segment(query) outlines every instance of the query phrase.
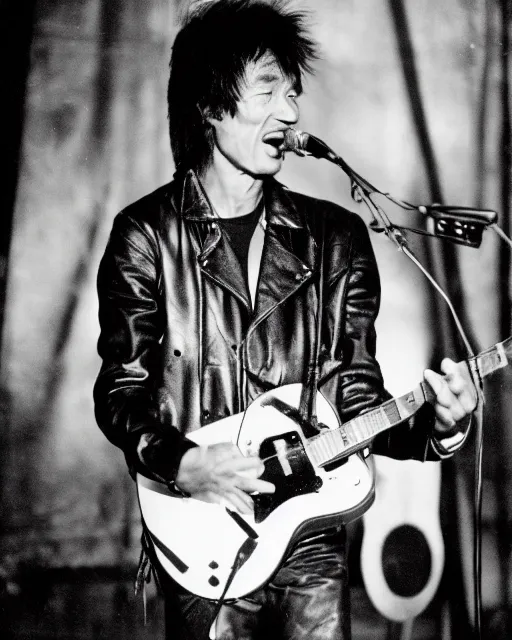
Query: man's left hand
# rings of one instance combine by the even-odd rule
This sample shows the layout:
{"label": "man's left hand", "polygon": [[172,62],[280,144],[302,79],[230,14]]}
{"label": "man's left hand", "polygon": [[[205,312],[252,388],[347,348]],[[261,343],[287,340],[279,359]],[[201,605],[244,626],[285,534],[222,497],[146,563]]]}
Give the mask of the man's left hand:
{"label": "man's left hand", "polygon": [[424,373],[424,379],[431,387],[436,397],[435,412],[437,417],[435,428],[437,435],[441,437],[451,435],[456,429],[458,423],[472,413],[476,407],[478,396],[466,363],[462,362],[457,363],[446,357],[441,364],[442,375],[428,369]]}

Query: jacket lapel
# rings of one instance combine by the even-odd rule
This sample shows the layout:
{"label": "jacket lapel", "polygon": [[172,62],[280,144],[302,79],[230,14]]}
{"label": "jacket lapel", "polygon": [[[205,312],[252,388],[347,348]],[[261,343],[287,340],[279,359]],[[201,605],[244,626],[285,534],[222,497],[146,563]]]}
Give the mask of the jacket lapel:
{"label": "jacket lapel", "polygon": [[304,217],[298,211],[283,187],[271,178],[265,188],[265,202],[267,213],[267,230],[260,271],[255,313],[252,324],[253,328],[267,317],[282,302],[294,294],[300,287],[314,276],[317,246]]}
{"label": "jacket lapel", "polygon": [[189,171],[185,177],[182,194],[181,211],[184,218],[193,225],[193,233],[197,240],[197,259],[202,272],[209,278],[227,290],[244,304],[246,308],[251,309],[251,304],[247,287],[239,262],[225,234],[221,233],[216,215],[213,211],[206,195],[197,177],[193,171]]}

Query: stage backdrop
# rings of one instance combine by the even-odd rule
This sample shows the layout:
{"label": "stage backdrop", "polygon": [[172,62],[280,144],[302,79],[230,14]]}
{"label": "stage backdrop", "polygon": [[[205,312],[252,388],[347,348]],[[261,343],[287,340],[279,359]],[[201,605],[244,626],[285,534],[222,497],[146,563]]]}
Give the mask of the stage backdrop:
{"label": "stage backdrop", "polygon": [[[3,567],[9,574],[21,563],[46,566],[110,566],[134,561],[138,552],[138,518],[134,491],[121,453],[104,439],[93,417],[92,388],[100,363],[95,351],[98,331],[95,277],[114,216],[121,208],[172,178],[173,166],[167,137],[166,88],[169,55],[178,23],[189,3],[169,0],[38,0],[26,99],[22,156],[11,247],[2,359],[2,390],[8,410],[1,444]],[[315,76],[306,82],[300,127],[326,140],[356,170],[381,189],[414,202],[428,203],[431,197],[403,75],[390,4],[381,0],[302,0],[294,4],[310,10],[314,34],[322,46]],[[491,61],[485,66],[486,17],[484,0],[405,0],[424,109],[446,202],[498,208],[499,58],[496,11],[491,11]],[[384,236],[372,234],[383,283],[382,311],[378,321],[378,353],[390,391],[404,393],[416,384],[442,329],[430,312],[425,280]],[[462,269],[466,309],[475,336],[484,347],[499,339],[496,252],[497,240],[487,231],[481,250],[457,250]],[[349,180],[339,169],[320,160],[288,158],[280,179],[290,187],[356,209],[369,223],[369,213],[351,201]],[[478,125],[484,70],[486,107],[483,147]],[[485,602],[493,605],[497,588],[492,570],[486,575]],[[408,222],[404,214],[396,213],[400,222]],[[421,254],[422,240],[413,243]]]}

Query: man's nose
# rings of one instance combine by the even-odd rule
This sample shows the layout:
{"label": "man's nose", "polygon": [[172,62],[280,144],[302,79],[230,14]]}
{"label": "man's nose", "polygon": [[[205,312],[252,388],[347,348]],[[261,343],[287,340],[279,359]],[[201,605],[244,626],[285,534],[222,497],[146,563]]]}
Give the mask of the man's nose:
{"label": "man's nose", "polygon": [[292,125],[297,123],[299,119],[299,108],[297,104],[295,99],[289,96],[283,96],[280,101],[279,106],[278,113],[276,114],[278,119],[284,123]]}

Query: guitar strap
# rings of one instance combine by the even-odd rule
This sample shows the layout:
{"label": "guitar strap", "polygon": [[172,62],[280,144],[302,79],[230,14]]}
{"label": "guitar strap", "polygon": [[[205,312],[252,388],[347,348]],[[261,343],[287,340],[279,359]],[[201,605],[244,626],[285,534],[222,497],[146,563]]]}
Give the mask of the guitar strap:
{"label": "guitar strap", "polygon": [[318,434],[320,430],[318,424],[316,409],[316,397],[318,385],[319,373],[319,366],[320,353],[322,341],[321,341],[323,318],[324,271],[325,220],[325,216],[318,216],[321,221],[319,259],[319,272],[317,302],[318,301],[316,321],[314,355],[314,359],[309,360],[306,380],[302,387],[299,411],[305,425],[309,425],[309,428],[303,426],[304,435],[308,438]]}

